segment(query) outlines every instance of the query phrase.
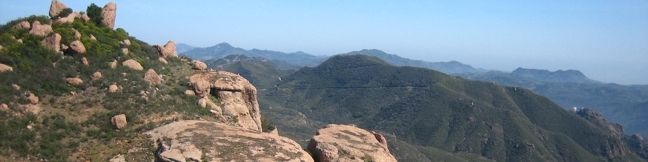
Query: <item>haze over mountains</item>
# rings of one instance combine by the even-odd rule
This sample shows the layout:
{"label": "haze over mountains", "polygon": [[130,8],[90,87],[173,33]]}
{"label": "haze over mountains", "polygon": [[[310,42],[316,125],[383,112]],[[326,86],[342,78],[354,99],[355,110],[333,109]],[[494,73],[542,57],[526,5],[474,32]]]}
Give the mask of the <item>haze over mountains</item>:
{"label": "haze over mountains", "polygon": [[[550,98],[565,109],[581,108],[590,108],[600,111],[612,121],[622,124],[627,132],[648,135],[648,108],[644,103],[648,102],[648,85],[622,85],[611,83],[605,83],[590,79],[581,72],[576,70],[564,70],[552,71],[537,69],[518,68],[511,72],[505,72],[476,68],[456,61],[442,62],[429,62],[404,58],[399,56],[374,49],[349,52],[341,55],[363,55],[374,56],[383,60],[392,65],[418,67],[431,69],[453,75],[475,80],[490,81],[501,85],[523,87]],[[287,53],[265,50],[248,50],[234,47],[226,43],[222,43],[215,46],[206,48],[197,48],[185,52],[184,55],[198,59],[206,58],[214,61],[231,54],[248,56],[270,60],[274,66],[283,67],[291,67],[295,70],[303,66],[314,66],[326,58],[322,56],[315,56],[304,53]],[[288,56],[295,56],[302,59],[284,59]],[[259,51],[267,51],[262,54],[256,53]],[[273,84],[266,82],[262,84]]]}

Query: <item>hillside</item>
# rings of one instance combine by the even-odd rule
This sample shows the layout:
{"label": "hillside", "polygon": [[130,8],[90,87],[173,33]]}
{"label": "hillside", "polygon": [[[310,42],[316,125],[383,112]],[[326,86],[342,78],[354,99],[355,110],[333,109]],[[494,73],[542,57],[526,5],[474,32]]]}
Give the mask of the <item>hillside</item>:
{"label": "hillside", "polygon": [[261,95],[262,107],[269,107],[265,114],[275,121],[292,121],[277,123],[278,128],[290,136],[302,141],[310,131],[309,127],[330,123],[348,123],[385,132],[393,143],[392,148],[398,159],[406,161],[434,161],[448,159],[472,161],[476,160],[517,161],[643,161],[627,147],[623,140],[624,136],[618,130],[598,125],[574,113],[566,111],[547,99],[523,88],[503,87],[490,83],[466,80],[430,70],[420,68],[392,66],[378,58],[358,55],[344,55],[333,57],[315,68],[304,68],[287,77],[273,89]]}
{"label": "hillside", "polygon": [[209,67],[213,69],[237,72],[238,73],[252,82],[256,86],[261,89],[270,88],[274,86],[278,82],[285,76],[295,71],[290,69],[297,69],[297,67],[291,66],[285,63],[266,59],[258,57],[248,57],[244,55],[230,55],[220,59],[214,59],[205,61]]}
{"label": "hillside", "polygon": [[601,112],[612,121],[619,123],[624,126],[626,131],[630,133],[635,133],[648,134],[648,125],[644,120],[648,117],[647,106],[640,104],[648,102],[648,86],[643,85],[623,85],[604,83],[589,79],[580,72],[571,70],[550,72],[545,70],[525,69],[520,68],[511,73],[499,72],[493,72],[466,74],[462,74],[461,76],[469,79],[487,81],[509,86],[515,86],[527,88],[537,93],[547,97],[567,109],[571,109],[573,107],[594,109]]}
{"label": "hillside", "polygon": [[401,57],[397,55],[386,53],[382,51],[374,49],[364,49],[366,50],[354,51],[342,54],[343,55],[365,55],[377,57],[393,65],[400,66],[406,66],[426,68],[442,72],[448,74],[454,74],[475,73],[484,72],[487,70],[479,69],[475,68],[469,65],[463,64],[459,62],[455,61],[443,62],[430,62],[405,58]]}

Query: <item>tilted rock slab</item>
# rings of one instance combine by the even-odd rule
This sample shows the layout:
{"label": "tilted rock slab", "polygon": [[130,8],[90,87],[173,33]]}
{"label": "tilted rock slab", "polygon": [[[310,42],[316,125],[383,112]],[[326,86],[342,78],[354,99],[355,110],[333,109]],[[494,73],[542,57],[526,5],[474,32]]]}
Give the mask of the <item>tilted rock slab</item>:
{"label": "tilted rock slab", "polygon": [[111,2],[110,2],[104,6],[102,10],[102,24],[110,28],[114,28],[116,17],[116,12],[117,8],[115,3]]}
{"label": "tilted rock slab", "polygon": [[202,98],[208,97],[212,94],[216,94],[216,96],[219,100],[221,105],[220,109],[212,109],[212,112],[218,117],[222,117],[226,120],[244,128],[262,132],[261,122],[261,118],[257,96],[257,90],[250,82],[241,76],[233,73],[222,71],[211,71],[209,72],[199,72],[193,75],[189,78],[192,87],[196,95]]}
{"label": "tilted rock slab", "polygon": [[393,155],[389,151],[386,139],[382,135],[361,129],[354,126],[346,125],[330,124],[317,131],[317,135],[312,138],[308,146],[308,149],[316,160],[320,162],[355,161],[364,162],[362,161],[385,162],[395,162],[397,161]]}
{"label": "tilted rock slab", "polygon": [[300,147],[300,145],[291,139],[267,133],[262,133],[243,128],[237,127],[215,122],[190,120],[179,121],[156,128],[146,133],[155,141],[157,146],[156,157],[156,161],[176,162],[177,161],[201,161],[206,158],[209,161],[266,161],[270,162],[277,161],[306,162],[313,162],[312,157]]}

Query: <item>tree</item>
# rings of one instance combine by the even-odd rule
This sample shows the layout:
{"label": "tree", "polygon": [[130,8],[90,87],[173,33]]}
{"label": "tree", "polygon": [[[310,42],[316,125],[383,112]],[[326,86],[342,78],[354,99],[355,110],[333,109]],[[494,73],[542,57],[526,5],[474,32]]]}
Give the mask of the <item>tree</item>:
{"label": "tree", "polygon": [[89,18],[90,16],[91,21],[97,24],[98,25],[102,25],[102,18],[103,20],[101,13],[102,15],[102,8],[93,3],[92,4],[88,6],[86,11],[88,16]]}
{"label": "tree", "polygon": [[74,11],[70,8],[66,8],[61,11],[59,13],[57,17],[60,18],[66,17],[70,15],[68,14],[70,14]]}

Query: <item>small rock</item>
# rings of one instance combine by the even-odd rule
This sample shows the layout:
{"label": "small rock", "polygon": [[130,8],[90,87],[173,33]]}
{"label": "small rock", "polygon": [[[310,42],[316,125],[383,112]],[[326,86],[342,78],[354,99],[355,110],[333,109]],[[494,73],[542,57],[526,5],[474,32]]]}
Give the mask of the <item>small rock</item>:
{"label": "small rock", "polygon": [[59,18],[54,20],[54,23],[60,24],[64,24],[73,23],[76,17],[78,17],[78,13],[70,13],[68,16]]}
{"label": "small rock", "polygon": [[84,54],[86,53],[86,49],[82,42],[78,40],[71,42],[70,45],[71,50],[75,52],[76,53],[80,54]]}
{"label": "small rock", "polygon": [[74,29],[72,29],[74,32],[74,39],[76,40],[80,40],[81,38],[81,34],[78,30]]}
{"label": "small rock", "polygon": [[117,60],[113,60],[113,61],[108,63],[108,64],[111,69],[115,69],[117,66]]}
{"label": "small rock", "polygon": [[48,35],[53,32],[51,25],[47,24],[40,24],[42,23],[38,21],[34,21],[31,26],[30,34],[43,37]]}
{"label": "small rock", "polygon": [[150,85],[154,85],[161,84],[163,80],[162,79],[155,71],[154,69],[148,69],[144,76],[144,80]]}
{"label": "small rock", "polygon": [[193,63],[193,69],[198,70],[205,70],[207,69],[207,65],[203,62],[196,60],[194,60]]}
{"label": "small rock", "polygon": [[158,59],[160,63],[164,64],[168,64],[168,62],[165,58],[161,57],[158,58]]}
{"label": "small rock", "polygon": [[14,26],[15,29],[24,30],[29,30],[31,28],[31,24],[27,21],[22,21],[18,23]]}
{"label": "small rock", "polygon": [[121,52],[126,55],[130,54],[129,53],[129,49],[127,48],[121,48]]}
{"label": "small rock", "polygon": [[115,116],[114,115],[111,119],[111,122],[114,127],[118,129],[121,129],[127,126],[127,122],[126,115],[124,114],[120,114]]}
{"label": "small rock", "polygon": [[64,51],[68,50],[70,48],[68,46],[64,44],[60,44],[61,50]]}
{"label": "small rock", "polygon": [[13,70],[14,69],[10,66],[0,63],[0,73],[8,72],[12,72]]}
{"label": "small rock", "polygon": [[122,155],[120,154],[110,159],[109,162],[128,162],[124,159],[126,158]]}
{"label": "small rock", "polygon": [[67,83],[74,86],[78,86],[82,84],[83,84],[83,80],[80,77],[76,76],[78,77],[73,77],[67,78],[65,79]]}
{"label": "small rock", "polygon": [[0,111],[8,111],[9,109],[8,105],[4,103],[3,103],[1,104],[0,105]]}
{"label": "small rock", "polygon": [[111,93],[115,93],[116,92],[120,89],[116,84],[113,84],[108,87],[108,91]]}
{"label": "small rock", "polygon": [[25,94],[25,98],[28,102],[29,101],[30,104],[35,105],[39,103],[39,97],[34,94],[30,92],[28,92]]}
{"label": "small rock", "polygon": [[206,98],[202,98],[197,101],[199,102],[197,102],[200,107],[205,108],[207,107],[208,99]]}
{"label": "small rock", "polygon": [[122,65],[127,67],[133,70],[142,71],[143,69],[143,68],[140,63],[132,59],[131,59],[124,61],[122,64]]}
{"label": "small rock", "polygon": [[23,43],[23,40],[21,39],[17,39],[16,41],[21,44]]}
{"label": "small rock", "polygon": [[102,10],[101,17],[102,15],[102,24],[107,27],[112,28],[114,28],[116,16],[116,10],[117,8],[115,3],[111,2],[110,2],[104,6]]}
{"label": "small rock", "polygon": [[91,75],[91,80],[94,80],[92,81],[97,80],[98,80],[102,78],[102,73],[98,71],[94,73]]}
{"label": "small rock", "polygon": [[22,88],[20,86],[16,84],[12,84],[12,88],[13,86],[14,90],[18,91]]}
{"label": "small rock", "polygon": [[185,90],[185,95],[188,96],[195,96],[195,92],[192,90]]}
{"label": "small rock", "polygon": [[131,41],[128,39],[124,39],[126,40],[122,40],[120,43],[121,46],[123,47],[127,47],[131,45]]}
{"label": "small rock", "polygon": [[88,13],[82,13],[84,14],[79,14],[78,17],[79,18],[85,21],[89,21],[90,19],[90,17],[86,14]]}
{"label": "small rock", "polygon": [[41,41],[41,44],[45,47],[53,51],[58,52],[61,50],[61,41],[62,37],[60,34],[56,33],[53,34],[45,38]]}
{"label": "small rock", "polygon": [[81,60],[82,64],[85,65],[89,65],[88,59],[86,57],[82,57]]}
{"label": "small rock", "polygon": [[90,35],[90,39],[96,41],[97,40],[95,36],[94,35]]}

